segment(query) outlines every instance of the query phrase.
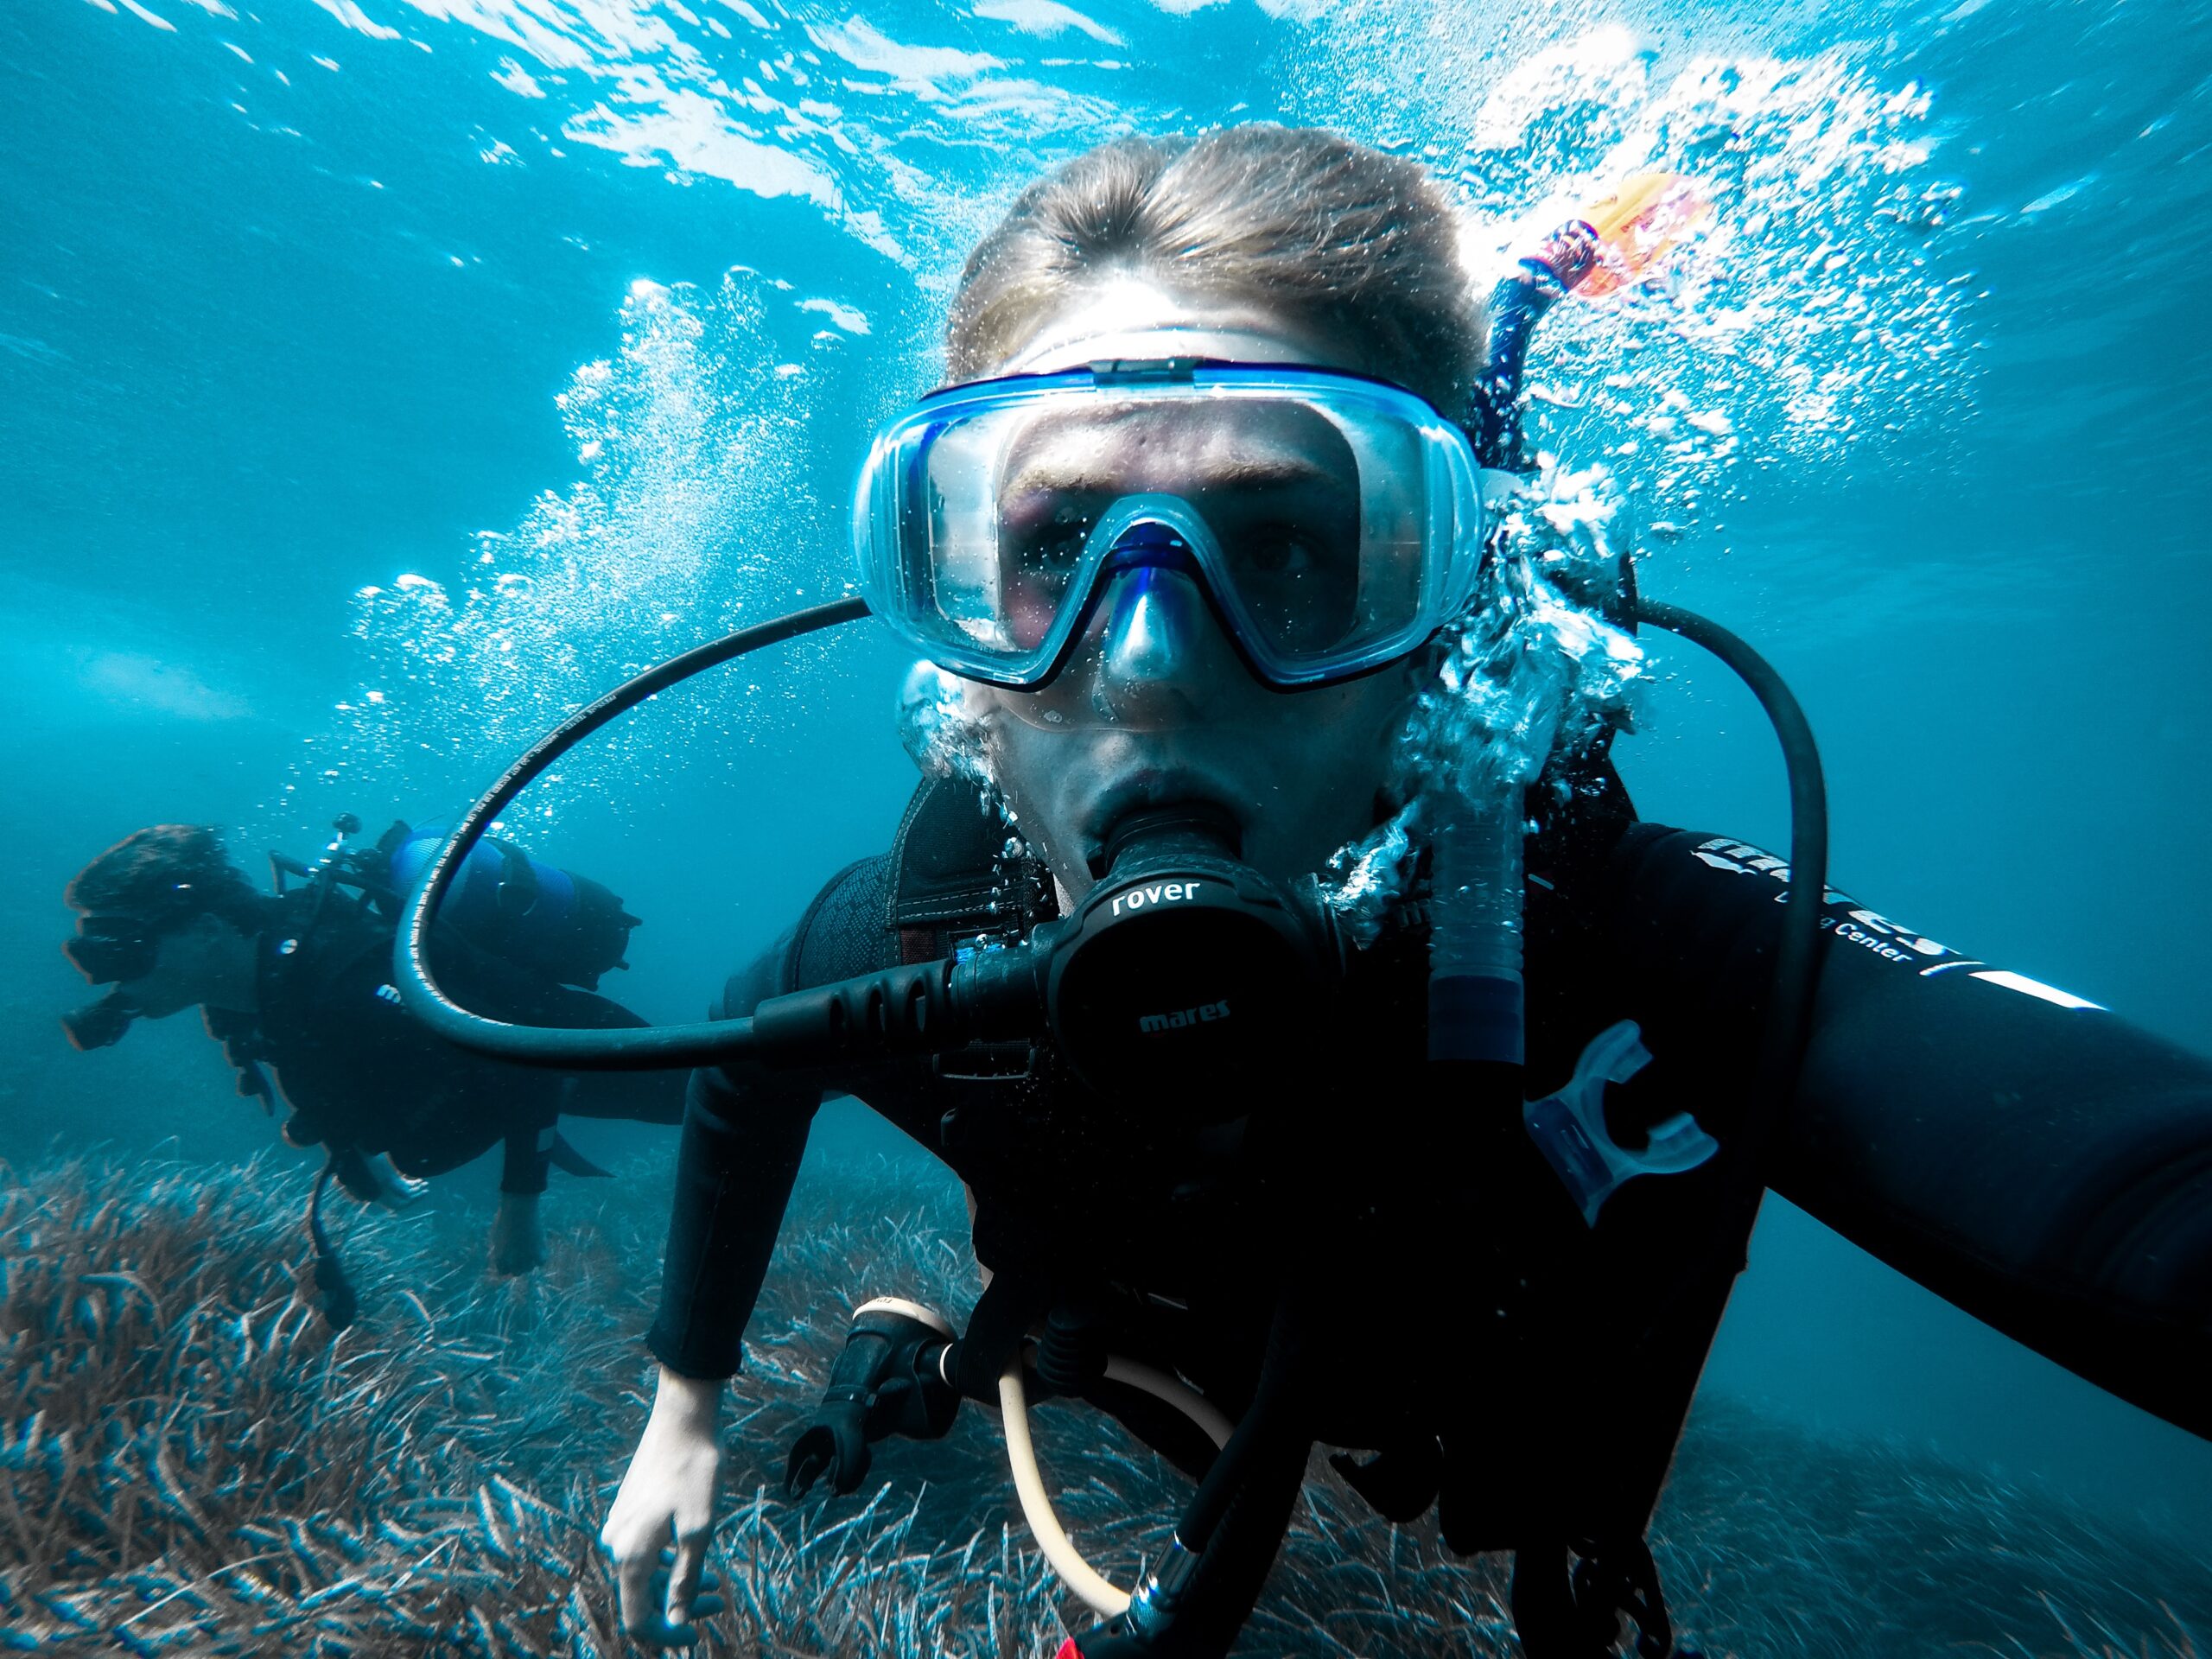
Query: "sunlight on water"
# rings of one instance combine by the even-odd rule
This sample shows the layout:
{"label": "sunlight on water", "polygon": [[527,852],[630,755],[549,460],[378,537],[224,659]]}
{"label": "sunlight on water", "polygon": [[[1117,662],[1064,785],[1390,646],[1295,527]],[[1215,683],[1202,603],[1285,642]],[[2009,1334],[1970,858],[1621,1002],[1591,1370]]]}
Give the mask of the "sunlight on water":
{"label": "sunlight on water", "polygon": [[[763,198],[801,197],[868,247],[910,268],[938,263],[948,245],[944,204],[956,194],[939,170],[899,151],[931,143],[1027,145],[1062,134],[1073,138],[1112,124],[1122,113],[1109,102],[1020,72],[1018,62],[991,53],[899,38],[862,16],[810,20],[776,1],[723,0],[695,11],[677,0],[601,0],[569,8],[505,0],[316,0],[333,16],[370,41],[397,41],[430,23],[472,32],[513,53],[501,60],[493,79],[516,98],[545,107],[528,112],[543,146],[564,142],[613,153],[631,167],[663,170],[671,181],[717,181]],[[1032,3],[979,6],[975,16],[1011,25],[1017,39],[1073,35],[1085,48],[1116,48],[1118,37],[1066,5]]]}

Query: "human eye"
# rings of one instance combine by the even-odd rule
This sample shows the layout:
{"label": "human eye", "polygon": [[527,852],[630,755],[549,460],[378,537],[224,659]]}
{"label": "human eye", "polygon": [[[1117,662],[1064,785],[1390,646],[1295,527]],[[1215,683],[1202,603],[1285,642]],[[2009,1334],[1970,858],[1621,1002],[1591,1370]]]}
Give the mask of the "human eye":
{"label": "human eye", "polygon": [[1027,499],[1011,505],[1002,513],[1004,542],[1015,569],[1025,573],[1065,575],[1079,562],[1096,518],[1094,504],[1080,496],[1060,495],[1049,499]]}
{"label": "human eye", "polygon": [[1243,550],[1245,561],[1255,573],[1272,577],[1293,581],[1320,569],[1325,555],[1319,540],[1310,530],[1291,521],[1276,519],[1246,526]]}

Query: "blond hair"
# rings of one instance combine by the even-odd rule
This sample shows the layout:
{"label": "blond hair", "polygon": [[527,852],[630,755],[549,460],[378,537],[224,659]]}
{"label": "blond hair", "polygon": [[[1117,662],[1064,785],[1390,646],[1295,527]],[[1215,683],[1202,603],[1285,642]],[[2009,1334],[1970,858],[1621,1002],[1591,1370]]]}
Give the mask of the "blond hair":
{"label": "blond hair", "polygon": [[1433,177],[1418,165],[1320,130],[1246,124],[1193,137],[1127,138],[1092,149],[1027,188],[968,259],[947,326],[948,372],[955,381],[982,378],[1003,365],[1089,283],[1116,277],[1141,277],[1181,296],[1243,300],[1298,324],[1318,327],[1356,339],[1383,374],[1459,416],[1481,369],[1485,321],[1459,256],[1457,213]]}

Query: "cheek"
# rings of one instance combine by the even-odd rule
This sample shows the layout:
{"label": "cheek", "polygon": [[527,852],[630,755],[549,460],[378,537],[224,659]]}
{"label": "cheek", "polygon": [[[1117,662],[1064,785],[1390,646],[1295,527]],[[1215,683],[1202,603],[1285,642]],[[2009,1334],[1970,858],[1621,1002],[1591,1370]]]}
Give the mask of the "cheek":
{"label": "cheek", "polygon": [[1377,794],[1391,785],[1399,734],[1412,695],[1395,673],[1310,695],[1327,702],[1302,710],[1294,728],[1282,731],[1279,743],[1269,746],[1264,762],[1281,789],[1281,812],[1274,828],[1298,844],[1299,862],[1321,856],[1372,829]]}
{"label": "cheek", "polygon": [[1072,892],[1081,892],[1089,882],[1080,820],[1095,789],[1116,770],[1097,747],[1106,734],[1095,725],[1065,718],[1056,723],[1042,718],[1043,707],[1033,696],[993,691],[983,719],[985,765],[989,776],[1022,835]]}
{"label": "cheek", "polygon": [[1300,710],[1299,728],[1314,766],[1335,775],[1369,772],[1378,785],[1389,769],[1398,734],[1415,697],[1408,670],[1392,669],[1351,683],[1303,695],[1317,699],[1314,708]]}
{"label": "cheek", "polygon": [[992,781],[1027,829],[1050,831],[1051,808],[1059,785],[1065,786],[1080,770],[1079,745],[1070,741],[1070,729],[1033,724],[1001,709],[984,721],[986,764]]}
{"label": "cheek", "polygon": [[971,682],[965,695],[969,708],[994,730],[1027,728],[1044,734],[1061,734],[1096,720],[1090,704],[1090,661],[1096,653],[1087,645],[1079,649],[1058,674],[1044,685],[1030,690],[1017,690]]}

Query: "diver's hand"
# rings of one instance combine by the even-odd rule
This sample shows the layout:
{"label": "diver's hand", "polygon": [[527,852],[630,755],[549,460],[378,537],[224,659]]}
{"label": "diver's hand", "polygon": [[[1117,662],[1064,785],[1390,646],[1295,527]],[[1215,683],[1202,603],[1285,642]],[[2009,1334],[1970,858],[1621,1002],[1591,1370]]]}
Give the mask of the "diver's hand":
{"label": "diver's hand", "polygon": [[491,1232],[489,1249],[490,1264],[496,1274],[511,1276],[526,1274],[542,1266],[545,1259],[545,1243],[539,1216],[537,1194],[502,1192]]}
{"label": "diver's hand", "polygon": [[408,1177],[398,1171],[385,1154],[364,1160],[363,1168],[372,1189],[367,1199],[394,1213],[404,1213],[421,1203],[429,1191],[427,1180]]}
{"label": "diver's hand", "polygon": [[[717,1430],[723,1383],[687,1377],[662,1367],[651,1415],[599,1538],[615,1560],[623,1628],[637,1641],[652,1646],[690,1646],[702,1636],[693,1621],[719,1609],[717,1599],[699,1597],[708,1540],[711,1533],[721,1454]],[[664,1593],[657,1594],[657,1567],[671,1537],[675,1544]]]}

